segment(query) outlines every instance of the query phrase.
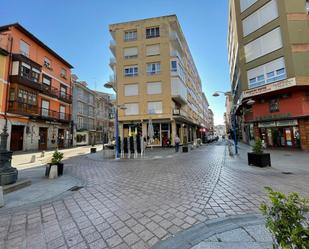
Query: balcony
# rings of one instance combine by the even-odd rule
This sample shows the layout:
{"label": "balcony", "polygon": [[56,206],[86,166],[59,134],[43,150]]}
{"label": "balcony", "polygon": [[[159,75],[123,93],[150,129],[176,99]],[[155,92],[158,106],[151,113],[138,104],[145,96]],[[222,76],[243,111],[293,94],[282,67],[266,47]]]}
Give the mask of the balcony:
{"label": "balcony", "polygon": [[11,75],[10,77],[10,81],[13,83],[18,83],[27,87],[40,91],[41,89],[41,84],[36,81],[31,77],[26,75],[20,74],[16,75]]}
{"label": "balcony", "polygon": [[57,88],[50,86],[49,86],[45,84],[40,84],[40,92],[42,92],[42,93],[52,97],[56,97],[57,98],[59,94],[58,94],[59,92]]}
{"label": "balcony", "polygon": [[67,103],[71,104],[72,102],[72,95],[65,93],[60,91],[58,96],[60,100],[61,100]]}
{"label": "balcony", "polygon": [[173,100],[180,104],[180,105],[184,105],[187,104],[187,89],[186,87],[180,78],[172,78],[171,84],[172,84],[171,88],[172,96]]}
{"label": "balcony", "polygon": [[109,65],[112,70],[114,70],[116,64],[116,60],[113,56],[113,58],[110,58],[110,60]]}
{"label": "balcony", "polygon": [[44,108],[40,108],[39,111],[39,118],[45,120],[53,121],[56,122],[60,122],[69,123],[71,120],[71,115],[66,113],[62,113],[48,109]]}
{"label": "balcony", "polygon": [[179,51],[183,51],[183,47],[180,39],[176,31],[171,31],[169,37],[170,35],[170,39],[172,43]]}
{"label": "balcony", "polygon": [[9,101],[8,112],[23,115],[29,116],[36,117],[34,116],[39,116],[39,111],[38,106],[34,105],[30,105],[28,104],[15,101]]}
{"label": "balcony", "polygon": [[115,57],[116,55],[116,41],[115,40],[111,40],[110,42],[110,46],[109,46],[111,51]]}

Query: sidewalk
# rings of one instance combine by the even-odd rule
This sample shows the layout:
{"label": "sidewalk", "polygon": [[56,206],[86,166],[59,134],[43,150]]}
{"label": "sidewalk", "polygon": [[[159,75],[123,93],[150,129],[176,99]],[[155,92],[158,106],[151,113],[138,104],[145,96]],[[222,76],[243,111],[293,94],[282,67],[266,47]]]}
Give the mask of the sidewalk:
{"label": "sidewalk", "polygon": [[266,229],[264,219],[258,215],[243,215],[241,216],[234,216],[207,221],[196,225],[180,233],[176,234],[176,236],[160,242],[151,248],[153,249],[252,249],[272,249],[272,238],[270,233]]}
{"label": "sidewalk", "polygon": [[[12,159],[12,166],[17,168],[18,169],[23,169],[35,167],[44,165],[50,162],[52,155],[54,152],[54,150],[48,150],[50,151],[45,151],[44,157],[40,157],[42,153],[40,151],[34,152],[22,152],[14,153]],[[87,146],[77,147],[64,149],[60,149],[59,151],[64,153],[64,159],[67,159],[74,156],[84,155],[90,153],[90,148],[93,146],[89,145]],[[96,145],[97,150],[102,150],[102,145]]]}
{"label": "sidewalk", "polygon": [[[305,173],[309,173],[309,153],[304,151],[283,149],[278,150],[274,149],[266,149],[265,152],[271,154],[271,164],[272,164],[271,168],[281,172],[299,173],[297,174]],[[236,160],[240,163],[248,166],[247,161],[247,152],[251,152],[252,150],[251,146],[240,142],[238,144],[238,155],[232,157],[230,161],[234,161]],[[234,148],[232,145],[232,151],[234,154]]]}
{"label": "sidewalk", "polygon": [[69,193],[68,190],[75,186],[83,186],[83,182],[76,178],[66,174],[66,167],[70,166],[69,164],[64,162],[64,175],[55,179],[49,179],[45,177],[45,167],[31,167],[33,168],[19,170],[19,179],[31,179],[31,185],[13,192],[4,195],[5,206],[0,209],[0,213],[6,212],[30,206],[37,206],[37,205],[53,199],[61,197],[62,194]]}

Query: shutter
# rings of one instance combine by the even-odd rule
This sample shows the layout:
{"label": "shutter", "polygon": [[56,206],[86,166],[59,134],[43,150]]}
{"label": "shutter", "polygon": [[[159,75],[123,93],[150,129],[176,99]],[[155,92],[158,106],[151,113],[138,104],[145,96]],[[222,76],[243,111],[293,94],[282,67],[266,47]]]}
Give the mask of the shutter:
{"label": "shutter", "polygon": [[136,84],[131,84],[129,85],[125,85],[124,92],[126,93],[123,95],[128,96],[137,96],[138,94],[138,85]]}
{"label": "shutter", "polygon": [[148,56],[159,55],[160,53],[160,45],[158,44],[154,45],[152,45],[146,46],[146,56]]}
{"label": "shutter", "polygon": [[149,82],[151,83],[147,83],[147,94],[160,94],[162,93],[161,86],[161,82]]}
{"label": "shutter", "polygon": [[139,107],[138,103],[131,103],[129,104],[125,104],[126,109],[125,112],[126,115],[135,115],[139,114]]}
{"label": "shutter", "polygon": [[137,47],[133,47],[129,48],[124,48],[124,56],[125,58],[136,57],[138,55],[138,51]]}
{"label": "shutter", "polygon": [[162,112],[162,102],[148,102],[148,113],[151,114],[161,114]]}

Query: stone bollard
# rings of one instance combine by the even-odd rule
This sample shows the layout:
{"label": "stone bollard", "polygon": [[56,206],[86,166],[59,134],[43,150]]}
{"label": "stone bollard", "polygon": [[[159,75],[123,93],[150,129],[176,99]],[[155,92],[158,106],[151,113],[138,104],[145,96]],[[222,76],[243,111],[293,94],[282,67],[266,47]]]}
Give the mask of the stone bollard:
{"label": "stone bollard", "polygon": [[30,163],[34,163],[36,161],[36,157],[37,156],[33,155],[31,157]]}
{"label": "stone bollard", "polygon": [[57,165],[51,165],[50,171],[49,174],[49,179],[54,179],[58,177],[58,174]]}
{"label": "stone bollard", "polygon": [[0,208],[4,206],[3,190],[2,186],[0,186]]}

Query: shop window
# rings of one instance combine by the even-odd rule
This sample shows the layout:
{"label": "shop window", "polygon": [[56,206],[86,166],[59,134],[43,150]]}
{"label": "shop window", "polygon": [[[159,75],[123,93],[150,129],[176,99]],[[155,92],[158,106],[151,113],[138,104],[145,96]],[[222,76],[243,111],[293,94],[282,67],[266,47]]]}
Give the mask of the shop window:
{"label": "shop window", "polygon": [[86,135],[82,135],[78,134],[76,137],[77,143],[87,142],[86,141]]}
{"label": "shop window", "polygon": [[270,112],[279,112],[279,99],[273,99],[269,101],[269,108]]}

